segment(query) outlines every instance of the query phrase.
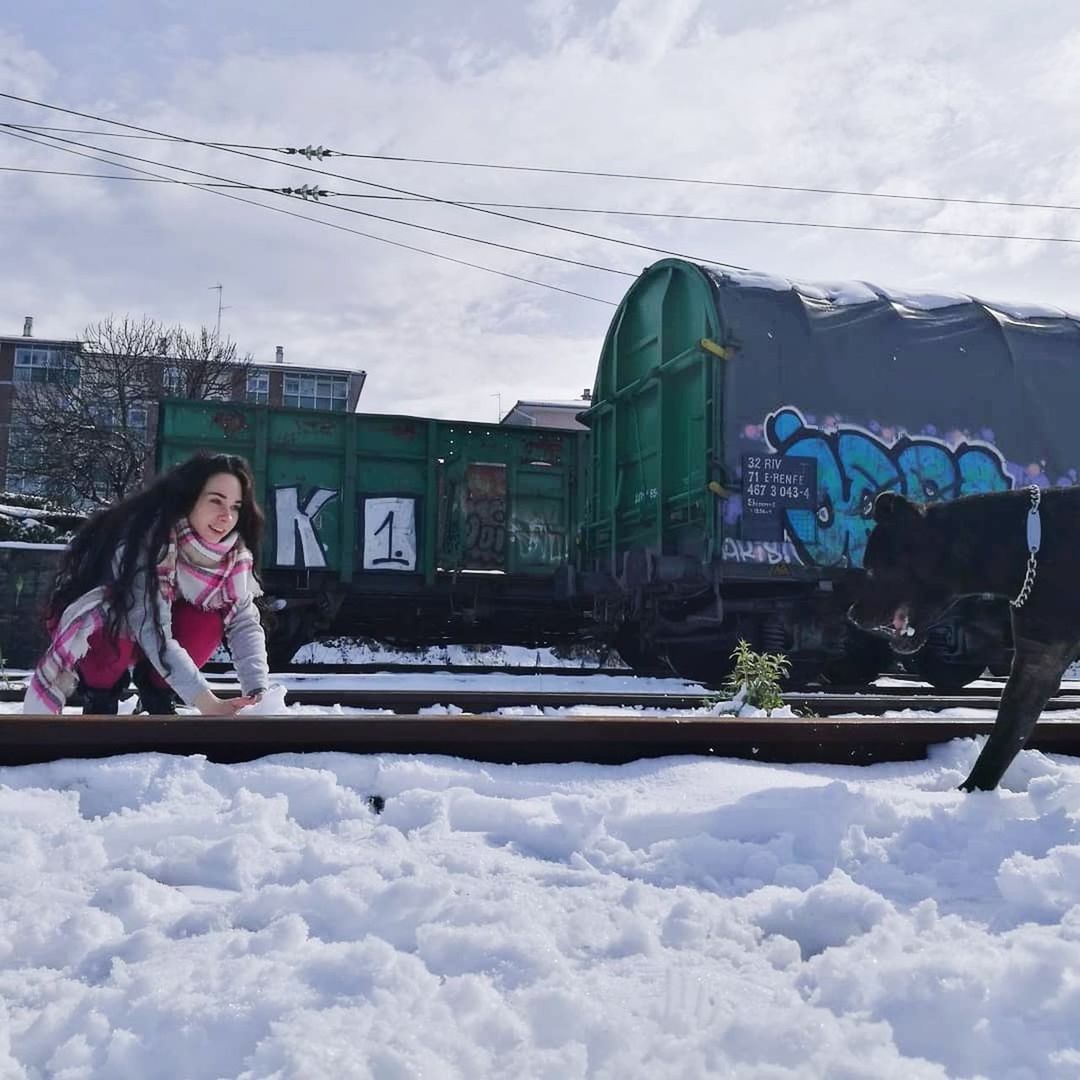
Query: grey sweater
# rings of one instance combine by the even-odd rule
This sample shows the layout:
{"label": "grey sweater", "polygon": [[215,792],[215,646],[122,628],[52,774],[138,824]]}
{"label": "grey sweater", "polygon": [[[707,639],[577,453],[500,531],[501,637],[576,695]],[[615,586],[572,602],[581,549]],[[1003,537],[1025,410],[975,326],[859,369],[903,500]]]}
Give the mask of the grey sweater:
{"label": "grey sweater", "polygon": [[[165,640],[164,652],[161,647],[146,600],[145,565],[136,572],[132,587],[132,606],[126,615],[129,630],[143,652],[154,667],[186,704],[193,705],[198,696],[211,688],[187,651],[172,637],[172,611],[159,592],[155,595]],[[253,597],[249,595],[238,602],[234,616],[225,630],[225,636],[239,679],[242,693],[246,695],[268,688],[269,675],[265,635]]]}

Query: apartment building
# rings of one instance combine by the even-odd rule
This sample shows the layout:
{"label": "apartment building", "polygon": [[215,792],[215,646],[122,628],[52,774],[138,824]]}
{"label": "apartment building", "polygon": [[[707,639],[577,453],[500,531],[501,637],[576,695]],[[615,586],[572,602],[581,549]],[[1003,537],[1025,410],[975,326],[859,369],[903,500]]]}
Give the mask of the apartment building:
{"label": "apartment building", "polygon": [[[78,384],[84,365],[93,361],[93,354],[84,353],[80,342],[74,339],[38,337],[33,333],[33,317],[26,316],[21,336],[0,336],[0,490],[35,493],[39,490],[34,471],[34,448],[20,435],[17,411],[14,407],[20,384],[47,382]],[[225,399],[268,405],[355,412],[367,376],[365,371],[345,368],[310,367],[286,362],[283,347],[278,345],[273,363],[254,363],[239,371],[229,387],[220,395]],[[164,358],[160,363],[161,398],[181,394],[177,370]],[[130,427],[148,426],[146,405],[134,405],[128,411],[127,422]]]}

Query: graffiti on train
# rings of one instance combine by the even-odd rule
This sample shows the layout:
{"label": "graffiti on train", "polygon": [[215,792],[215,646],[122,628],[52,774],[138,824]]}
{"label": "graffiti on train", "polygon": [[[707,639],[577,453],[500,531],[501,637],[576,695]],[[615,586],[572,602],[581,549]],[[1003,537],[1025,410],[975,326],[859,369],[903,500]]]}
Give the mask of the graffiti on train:
{"label": "graffiti on train", "polygon": [[722,559],[726,562],[732,562],[742,564],[755,564],[773,567],[793,565],[799,565],[801,561],[794,544],[789,541],[777,542],[764,542],[748,540],[740,540],[729,536],[724,538],[722,548]]}
{"label": "graffiti on train", "polygon": [[555,566],[567,558],[567,546],[565,526],[558,512],[545,513],[544,508],[519,505],[509,524],[509,535],[515,550],[518,563],[523,566]]}
{"label": "graffiti on train", "polygon": [[327,568],[326,550],[318,535],[317,528],[322,511],[340,495],[336,489],[316,488],[301,502],[301,488],[297,485],[275,487],[274,492],[275,559],[276,566],[309,569]]}
{"label": "graffiti on train", "polygon": [[[458,569],[507,571],[511,542],[517,567],[553,567],[566,559],[568,548],[566,530],[559,506],[551,506],[551,500],[522,498],[511,518],[505,490],[478,482],[480,471],[468,477],[472,484],[459,490],[443,526],[451,558],[446,566]],[[301,569],[328,569],[330,560],[337,561],[337,514],[327,523],[323,512],[341,496],[337,489],[325,488],[305,489],[297,484],[273,489],[274,563],[277,567]],[[420,555],[418,506],[414,496],[367,496],[358,501],[357,539],[359,544],[358,561],[364,571],[391,572],[416,572]]]}
{"label": "graffiti on train", "polygon": [[463,550],[463,566],[474,569],[500,569],[505,566],[507,533],[506,524],[506,496],[495,495],[490,497],[468,497],[464,523]]}
{"label": "graffiti on train", "polygon": [[883,491],[897,491],[920,503],[939,502],[970,494],[1009,490],[1014,480],[1003,456],[993,444],[975,439],[940,438],[926,433],[914,437],[899,429],[872,429],[827,418],[820,427],[796,408],[788,406],[771,413],[758,431],[769,452],[794,466],[813,462],[817,480],[813,506],[780,506],[784,538],[792,543],[801,562],[824,566],[862,566],[867,538],[873,526],[872,514],[875,497]]}
{"label": "graffiti on train", "polygon": [[382,496],[362,499],[363,533],[363,570],[368,571],[415,571],[417,564],[417,548],[416,500],[411,497]]}

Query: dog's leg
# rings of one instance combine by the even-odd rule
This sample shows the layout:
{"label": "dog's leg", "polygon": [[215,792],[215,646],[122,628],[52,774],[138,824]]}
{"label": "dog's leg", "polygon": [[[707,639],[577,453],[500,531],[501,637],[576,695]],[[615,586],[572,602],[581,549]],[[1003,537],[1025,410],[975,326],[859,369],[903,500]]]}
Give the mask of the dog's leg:
{"label": "dog's leg", "polygon": [[962,790],[990,790],[996,787],[1009,766],[1028,740],[1048,699],[1059,687],[1063,674],[1074,656],[1072,643],[1049,645],[1019,638],[1014,643],[1014,658],[1009,678],[1005,686],[994,727],[970,774],[961,786]]}

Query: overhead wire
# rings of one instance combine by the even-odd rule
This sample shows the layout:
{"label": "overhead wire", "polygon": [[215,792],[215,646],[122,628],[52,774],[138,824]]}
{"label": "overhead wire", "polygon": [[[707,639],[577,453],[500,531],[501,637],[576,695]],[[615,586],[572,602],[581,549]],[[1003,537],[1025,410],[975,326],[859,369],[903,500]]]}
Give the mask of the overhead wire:
{"label": "overhead wire", "polygon": [[[175,178],[164,178],[137,176],[127,176],[115,174],[99,174],[65,170],[0,165],[0,171],[69,177],[76,177],[106,180],[137,181],[159,183],[176,183]],[[243,183],[215,183],[207,182],[196,185],[200,187],[223,187],[247,190],[271,190]],[[45,142],[38,145],[49,146]],[[57,150],[61,147],[49,147]]]}
{"label": "overhead wire", "polygon": [[122,162],[110,160],[4,129],[0,133],[52,149],[147,175],[161,181],[200,190],[239,202],[343,232],[359,236],[402,249],[426,255],[458,265],[480,270],[510,279],[613,307],[618,306],[616,302],[557,285],[494,268],[377,235],[329,221],[235,195],[203,182],[187,181],[172,177],[164,177]]}
{"label": "overhead wire", "polygon": [[[737,264],[603,235],[506,213],[499,210],[473,206],[460,202],[319,168],[309,163],[292,165],[302,171],[331,177],[397,194],[417,197],[432,202],[455,206],[478,213],[619,245],[685,259],[696,262],[742,270],[749,269]],[[247,150],[224,147],[213,143],[170,134],[162,131],[67,108],[1,91],[0,98],[7,99],[62,113],[116,126],[141,133],[167,137],[172,141],[214,149],[256,160],[282,165],[280,161]]]}
{"label": "overhead wire", "polygon": [[[344,206],[325,204],[331,209],[356,215],[484,245],[559,262],[574,266],[634,278],[637,274],[583,261],[537,251],[438,228]],[[218,175],[135,155],[53,135],[44,135],[43,138],[108,154],[216,181],[227,179]],[[295,189],[266,187],[255,189],[287,197],[302,193]],[[12,135],[17,134],[12,128],[0,127],[0,133]]]}
{"label": "overhead wire", "polygon": [[[638,173],[567,168],[341,151],[327,149],[322,151],[323,155],[361,160],[572,176],[735,188],[792,193],[1000,207],[1007,208],[1080,211],[1077,205],[954,196],[872,191],[853,189],[683,177]],[[165,133],[144,134],[90,130],[39,125],[19,125],[43,131],[53,131],[155,141],[189,141]],[[207,140],[191,140],[203,145],[226,149],[260,150],[292,155],[304,154],[303,148]],[[73,114],[113,124],[119,122],[80,113]],[[7,94],[0,95],[22,101],[30,101]]]}
{"label": "overhead wire", "polygon": [[[1080,237],[1069,237],[919,228],[895,226],[881,226],[722,215],[697,214],[676,212],[644,211],[607,208],[475,201],[469,200],[466,205],[499,207],[540,211],[635,217],[668,220],[826,229],[908,235],[1005,240],[1034,241],[1057,243],[1080,243]],[[347,198],[411,200],[405,197],[332,192],[329,194]]]}
{"label": "overhead wire", "polygon": [[[735,216],[628,210],[596,207],[578,207],[557,205],[461,200],[461,205],[521,209],[535,211],[620,216],[702,222],[825,229],[904,235],[1058,243],[1080,243],[1080,237],[1065,237],[1041,234],[1035,235],[890,226],[863,225]],[[146,180],[150,178],[84,173],[0,165],[0,171],[46,174],[109,180]],[[380,201],[428,203],[427,199],[416,197],[348,192],[320,191],[320,197],[361,199]],[[280,188],[236,182],[215,184],[208,182],[204,186],[221,186],[270,193],[303,194],[303,189]],[[401,222],[417,228],[429,227]],[[398,222],[393,217],[382,220]],[[168,180],[156,180],[152,182],[172,182]]]}

